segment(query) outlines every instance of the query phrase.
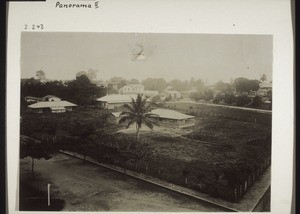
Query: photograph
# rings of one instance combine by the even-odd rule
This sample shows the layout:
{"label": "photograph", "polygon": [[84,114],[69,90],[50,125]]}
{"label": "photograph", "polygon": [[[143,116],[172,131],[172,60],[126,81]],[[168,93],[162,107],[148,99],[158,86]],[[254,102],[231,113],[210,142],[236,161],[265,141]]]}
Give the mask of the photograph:
{"label": "photograph", "polygon": [[273,65],[273,36],[268,34],[228,34],[113,32],[37,32],[23,31],[21,35],[20,48],[20,127],[18,175],[18,191],[19,211],[34,211],[173,212],[271,212],[272,89]]}

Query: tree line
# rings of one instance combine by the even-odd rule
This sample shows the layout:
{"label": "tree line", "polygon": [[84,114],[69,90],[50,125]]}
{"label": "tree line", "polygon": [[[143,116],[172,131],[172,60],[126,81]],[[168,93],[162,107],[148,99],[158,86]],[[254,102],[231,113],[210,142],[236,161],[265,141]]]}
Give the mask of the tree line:
{"label": "tree line", "polygon": [[53,81],[41,82],[33,78],[30,79],[24,83],[21,84],[21,103],[24,104],[24,98],[27,96],[42,97],[46,95],[53,95],[61,98],[61,99],[69,101],[81,106],[85,106],[97,104],[95,99],[106,95],[106,90],[102,88],[91,82],[91,80],[85,75],[81,75],[77,76],[75,80],[64,82],[55,80]]}

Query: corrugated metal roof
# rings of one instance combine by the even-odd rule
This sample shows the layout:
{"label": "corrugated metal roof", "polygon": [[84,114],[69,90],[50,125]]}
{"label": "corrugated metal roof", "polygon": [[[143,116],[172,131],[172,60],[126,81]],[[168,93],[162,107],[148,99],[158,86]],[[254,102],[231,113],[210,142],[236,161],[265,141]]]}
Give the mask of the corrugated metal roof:
{"label": "corrugated metal roof", "polygon": [[119,115],[123,112],[111,112],[112,115],[117,118],[121,116]]}
{"label": "corrugated metal roof", "polygon": [[110,104],[115,103],[127,103],[132,101],[132,97],[135,101],[137,97],[137,95],[131,95],[115,94],[111,94],[113,95],[108,95],[97,99],[97,101],[104,102],[106,102]]}
{"label": "corrugated metal roof", "polygon": [[180,119],[185,119],[194,118],[194,116],[188,115],[177,111],[166,109],[155,109],[150,112],[154,114],[155,114],[162,118],[173,119],[182,120]]}
{"label": "corrugated metal roof", "polygon": [[44,108],[61,107],[66,107],[77,106],[77,105],[67,101],[44,101],[46,102],[41,102],[35,103],[31,105],[27,106],[30,108]]}

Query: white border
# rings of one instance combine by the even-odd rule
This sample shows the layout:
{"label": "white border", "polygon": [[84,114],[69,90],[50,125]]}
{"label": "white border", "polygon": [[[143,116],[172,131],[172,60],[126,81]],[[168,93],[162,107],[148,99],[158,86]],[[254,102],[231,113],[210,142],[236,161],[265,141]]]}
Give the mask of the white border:
{"label": "white border", "polygon": [[[18,168],[19,130],[20,52],[20,33],[23,29],[25,24],[43,24],[46,31],[53,31],[76,32],[80,31],[91,32],[132,32],[185,33],[234,34],[273,34],[274,49],[273,68],[273,99],[272,166],[271,213],[290,213],[292,192],[293,131],[294,116],[293,111],[293,44],[290,5],[289,0],[253,0],[249,1],[231,0],[154,0],[150,1],[144,0],[100,0],[100,9],[61,9],[55,8],[56,1],[50,0],[46,2],[21,3],[15,2],[9,3],[8,21],[7,80],[7,137],[8,191],[9,213],[27,213],[16,211],[18,205],[16,199],[18,178],[17,173]],[[72,212],[59,212],[63,214]]]}

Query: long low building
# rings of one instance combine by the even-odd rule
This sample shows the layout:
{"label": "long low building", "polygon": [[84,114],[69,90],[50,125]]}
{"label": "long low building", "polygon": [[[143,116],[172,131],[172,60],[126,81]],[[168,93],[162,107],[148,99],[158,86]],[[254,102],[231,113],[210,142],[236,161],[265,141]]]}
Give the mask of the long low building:
{"label": "long low building", "polygon": [[28,108],[29,108],[35,112],[38,113],[45,113],[49,112],[56,113],[60,113],[68,111],[73,111],[77,106],[77,105],[67,101],[43,101],[45,102],[40,102],[29,105]]}
{"label": "long low building", "polygon": [[190,127],[195,125],[195,116],[188,115],[180,112],[168,109],[164,109],[158,108],[160,109],[155,109],[150,112],[158,116],[152,118],[157,121],[156,122],[161,125],[165,126],[183,128]]}
{"label": "long low building", "polygon": [[101,107],[105,109],[115,109],[121,107],[125,104],[130,104],[132,101],[132,99],[136,100],[137,96],[138,95],[134,95],[118,94],[111,94],[113,95],[108,95],[97,99],[97,100],[100,104],[100,108]]}
{"label": "long low building", "polygon": [[[159,108],[151,111],[150,113],[156,115],[152,117],[155,122],[159,125],[166,127],[177,128],[184,128],[191,127],[195,125],[195,116],[188,115],[177,111],[167,109],[163,109]],[[118,123],[122,116],[121,117],[121,112],[112,112],[111,115],[115,118],[115,122]]]}

